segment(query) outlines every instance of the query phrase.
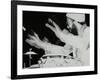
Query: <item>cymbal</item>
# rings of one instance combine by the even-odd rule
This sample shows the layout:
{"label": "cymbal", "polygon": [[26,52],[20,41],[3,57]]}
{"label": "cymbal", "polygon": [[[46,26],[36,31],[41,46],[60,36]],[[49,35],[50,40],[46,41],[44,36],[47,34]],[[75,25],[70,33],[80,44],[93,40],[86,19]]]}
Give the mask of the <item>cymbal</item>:
{"label": "cymbal", "polygon": [[69,56],[65,54],[46,54],[41,57],[53,56]]}
{"label": "cymbal", "polygon": [[29,54],[33,55],[37,55],[37,53],[30,51],[31,52],[26,52],[25,55],[31,55]]}

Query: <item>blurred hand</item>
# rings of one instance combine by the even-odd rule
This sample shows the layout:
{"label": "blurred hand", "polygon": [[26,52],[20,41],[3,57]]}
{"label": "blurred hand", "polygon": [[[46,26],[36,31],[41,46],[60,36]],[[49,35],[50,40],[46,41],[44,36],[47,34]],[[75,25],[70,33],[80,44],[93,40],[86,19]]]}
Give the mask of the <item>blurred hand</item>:
{"label": "blurred hand", "polygon": [[[50,24],[47,23],[45,24],[46,27],[50,28],[56,35],[59,38],[60,36],[59,35],[62,31],[60,28],[53,20],[51,20],[49,17],[48,22],[51,23],[53,26],[50,25]],[[53,27],[53,26],[55,26]]]}
{"label": "blurred hand", "polygon": [[26,39],[26,42],[30,44],[32,46],[36,46],[34,47],[40,48],[40,46],[42,42],[39,37],[35,32],[34,35],[35,36],[29,35],[29,39]]}

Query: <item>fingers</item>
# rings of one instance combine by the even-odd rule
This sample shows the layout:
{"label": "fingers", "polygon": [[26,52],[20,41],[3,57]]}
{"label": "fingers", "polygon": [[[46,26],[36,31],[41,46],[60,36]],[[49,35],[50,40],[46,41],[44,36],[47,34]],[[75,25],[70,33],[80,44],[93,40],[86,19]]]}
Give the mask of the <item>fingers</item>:
{"label": "fingers", "polygon": [[48,17],[48,21],[51,23],[53,23],[53,20],[49,18]]}
{"label": "fingers", "polygon": [[28,35],[30,39],[31,39],[35,40],[36,38],[34,36],[30,35]]}
{"label": "fingers", "polygon": [[30,38],[34,40],[38,40],[36,39],[40,40],[37,34],[35,33],[33,34],[36,36],[28,35],[29,37]]}
{"label": "fingers", "polygon": [[60,30],[59,26],[51,19],[49,17],[48,21],[54,25],[57,30]]}
{"label": "fingers", "polygon": [[53,20],[49,18],[48,21],[54,25],[55,27],[58,26]]}
{"label": "fingers", "polygon": [[29,39],[24,40],[28,43],[29,43]]}
{"label": "fingers", "polygon": [[61,30],[57,24],[51,19],[49,17],[48,21],[53,24],[55,28],[52,28],[54,27],[49,24],[47,23],[44,25],[49,28],[54,32],[59,31],[57,32],[61,31]]}
{"label": "fingers", "polygon": [[34,32],[35,37],[39,40],[40,40],[39,36]]}
{"label": "fingers", "polygon": [[35,41],[30,39],[26,39],[25,41],[29,44],[32,45],[34,42],[35,44]]}
{"label": "fingers", "polygon": [[50,25],[47,23],[44,25],[49,28],[54,32],[55,32],[55,28],[54,28]]}
{"label": "fingers", "polygon": [[25,31],[26,31],[26,28],[24,27],[21,28]]}
{"label": "fingers", "polygon": [[37,47],[35,48],[40,48],[40,45],[39,47],[37,43],[36,42],[36,41],[30,39],[26,39],[25,41],[32,46]]}

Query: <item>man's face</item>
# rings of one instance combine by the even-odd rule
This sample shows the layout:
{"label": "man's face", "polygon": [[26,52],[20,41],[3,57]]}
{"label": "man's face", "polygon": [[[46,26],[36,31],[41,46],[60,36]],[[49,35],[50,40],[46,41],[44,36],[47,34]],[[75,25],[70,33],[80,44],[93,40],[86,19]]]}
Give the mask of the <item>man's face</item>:
{"label": "man's face", "polygon": [[74,24],[74,20],[68,17],[67,18],[67,22],[68,26],[67,27],[72,34],[77,35],[78,35],[78,31],[76,25]]}
{"label": "man's face", "polygon": [[68,28],[72,28],[73,22],[73,20],[72,19],[67,17],[67,20]]}

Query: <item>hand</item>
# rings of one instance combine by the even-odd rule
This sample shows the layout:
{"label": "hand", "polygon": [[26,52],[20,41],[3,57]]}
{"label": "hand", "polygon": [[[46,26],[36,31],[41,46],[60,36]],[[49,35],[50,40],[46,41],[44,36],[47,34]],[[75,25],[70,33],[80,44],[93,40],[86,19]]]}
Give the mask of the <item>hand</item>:
{"label": "hand", "polygon": [[[60,29],[60,27],[52,20],[49,18],[48,21],[54,25],[52,26],[50,24],[47,23],[45,24],[46,25],[46,27],[50,28],[55,34],[63,42],[65,42],[65,39],[64,36],[66,36],[67,34],[69,34],[69,31],[68,30],[65,31],[65,30],[63,31]],[[54,26],[54,27],[53,27]],[[66,33],[65,33],[66,32]]]}
{"label": "hand", "polygon": [[[50,28],[56,34],[57,37],[59,37],[59,34],[63,31],[59,28],[59,26],[52,20],[49,18],[48,21],[53,24],[53,26],[50,25],[50,24],[47,23],[45,24],[46,25],[46,27]],[[53,27],[54,26],[54,27]]]}
{"label": "hand", "polygon": [[29,34],[29,39],[26,39],[26,42],[30,44],[32,46],[36,46],[34,47],[40,48],[40,46],[42,42],[36,33],[34,33],[34,36],[30,35]]}

